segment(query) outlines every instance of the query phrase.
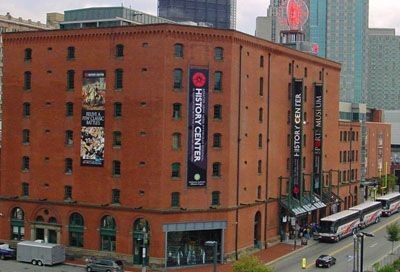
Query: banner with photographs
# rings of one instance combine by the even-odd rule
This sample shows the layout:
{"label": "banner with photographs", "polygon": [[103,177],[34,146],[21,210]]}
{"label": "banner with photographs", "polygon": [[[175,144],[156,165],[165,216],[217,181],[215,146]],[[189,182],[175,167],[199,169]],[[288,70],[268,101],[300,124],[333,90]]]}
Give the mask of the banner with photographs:
{"label": "banner with photographs", "polygon": [[208,126],[208,109],[209,73],[208,69],[190,68],[189,79],[188,126],[188,150],[187,173],[187,187],[199,187],[207,185],[207,148]]}
{"label": "banner with photographs", "polygon": [[80,153],[82,166],[95,166],[102,167],[104,164],[104,147],[105,139],[104,141],[105,105],[105,94],[106,90],[105,71],[84,71],[83,74],[82,99],[81,131],[81,148]]}
{"label": "banner with photographs", "polygon": [[313,165],[314,187],[314,192],[318,194],[322,193],[321,192],[322,166],[322,153],[323,131],[323,86],[320,84],[316,84],[314,87],[315,91],[314,98],[314,146],[314,152],[313,158],[314,156]]}
{"label": "banner with photographs", "polygon": [[301,191],[302,175],[302,159],[303,129],[303,82],[300,80],[293,80],[292,101],[292,117],[291,124],[292,128],[291,153],[291,167],[292,189],[292,195],[296,198],[300,198]]}

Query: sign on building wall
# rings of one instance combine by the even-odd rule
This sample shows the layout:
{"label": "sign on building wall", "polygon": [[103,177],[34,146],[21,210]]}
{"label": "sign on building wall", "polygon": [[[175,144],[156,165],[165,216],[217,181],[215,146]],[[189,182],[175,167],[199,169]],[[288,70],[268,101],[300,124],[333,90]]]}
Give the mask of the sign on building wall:
{"label": "sign on building wall", "polygon": [[320,194],[321,189],[322,185],[322,153],[323,131],[323,85],[317,83],[314,87],[314,134],[313,157],[313,175],[314,179],[313,186],[315,193]]}
{"label": "sign on building wall", "polygon": [[296,78],[293,82],[292,99],[292,107],[291,138],[291,167],[292,189],[292,193],[293,197],[298,198],[300,197],[300,185],[302,181],[302,148],[303,136],[302,132],[303,122],[303,84],[302,80],[296,80]]}
{"label": "sign on building wall", "polygon": [[81,148],[80,153],[82,166],[104,166],[104,142],[105,102],[106,83],[105,78],[105,71],[84,71],[83,74],[82,99],[81,131]]}
{"label": "sign on building wall", "polygon": [[188,149],[187,172],[187,186],[192,187],[207,186],[207,148],[208,126],[208,103],[209,81],[209,73],[208,69],[192,68],[191,67],[189,75],[188,120]]}

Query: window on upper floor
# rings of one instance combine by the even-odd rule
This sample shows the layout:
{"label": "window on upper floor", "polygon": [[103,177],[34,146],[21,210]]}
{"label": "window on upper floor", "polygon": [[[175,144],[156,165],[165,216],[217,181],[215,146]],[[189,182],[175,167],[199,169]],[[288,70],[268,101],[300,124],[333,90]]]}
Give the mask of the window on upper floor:
{"label": "window on upper floor", "polygon": [[258,160],[257,169],[258,174],[261,174],[262,172],[262,160]]}
{"label": "window on upper floor", "polygon": [[118,102],[115,102],[114,105],[114,117],[121,117],[122,115],[122,103]]}
{"label": "window on upper floor", "polygon": [[71,174],[73,170],[73,160],[70,158],[66,158],[65,161],[65,173],[67,174]]}
{"label": "window on upper floor", "polygon": [[122,44],[117,44],[115,50],[115,56],[118,57],[123,57],[124,55],[124,45]]}
{"label": "window on upper floor", "polygon": [[222,105],[216,104],[218,105],[214,105],[214,111],[213,118],[217,120],[221,120],[222,118]]}
{"label": "window on upper floor", "polygon": [[216,47],[214,50],[214,59],[218,61],[224,60],[223,59],[224,57],[223,52],[223,48],[221,47]]}
{"label": "window on upper floor", "polygon": [[24,86],[23,86],[25,90],[30,90],[31,88],[31,83],[32,75],[30,71],[25,71],[24,74]]}
{"label": "window on upper floor", "polygon": [[216,206],[220,205],[220,192],[218,191],[213,191],[212,194],[212,199],[211,204],[212,206]]}
{"label": "window on upper floor", "polygon": [[71,46],[67,48],[67,59],[70,60],[75,59],[75,47]]}
{"label": "window on upper floor", "polygon": [[25,196],[25,197],[29,196],[29,183],[25,182],[23,182],[22,185],[22,191],[21,196]]}
{"label": "window on upper floor", "polygon": [[75,83],[74,85],[75,81],[75,71],[73,70],[68,70],[67,73],[67,89],[70,90],[74,89]]}
{"label": "window on upper floor", "polygon": [[119,204],[120,202],[120,190],[118,189],[112,189],[112,201],[111,199],[112,204]]}
{"label": "window on upper floor", "polygon": [[264,81],[263,77],[260,77],[259,80],[259,96],[263,96],[264,86]]}
{"label": "window on upper floor", "polygon": [[120,176],[121,174],[121,162],[116,160],[115,159],[112,163],[112,175],[115,176]]}
{"label": "window on upper floor", "polygon": [[215,177],[221,177],[221,163],[219,162],[214,162],[212,165],[212,176]]}
{"label": "window on upper floor", "polygon": [[180,170],[181,172],[181,167],[180,163],[176,162],[174,163],[172,163],[171,168],[171,177],[176,178],[180,177],[181,175]]}
{"label": "window on upper floor", "polygon": [[263,120],[263,108],[259,108],[259,117],[258,118],[259,122],[262,122]]}
{"label": "window on upper floor", "polygon": [[67,102],[66,105],[66,116],[69,117],[73,116],[73,109],[74,111],[73,103],[71,102]]}
{"label": "window on upper floor", "polygon": [[182,145],[181,147],[181,133],[175,132],[177,133],[173,133],[172,138],[172,146],[173,150],[177,150],[181,149]]}
{"label": "window on upper floor", "polygon": [[180,205],[180,193],[178,192],[172,192],[171,195],[171,207],[179,207]]}
{"label": "window on upper floor", "polygon": [[264,57],[262,54],[260,57],[260,66],[261,68],[264,67]]}
{"label": "window on upper floor", "polygon": [[173,106],[173,119],[181,119],[181,112],[182,104],[180,103],[174,103]]}
{"label": "window on upper floor", "polygon": [[184,54],[183,49],[183,45],[179,43],[178,43],[174,45],[174,53],[175,57],[182,58],[183,58],[184,55],[183,52]]}
{"label": "window on upper floor", "polygon": [[182,87],[183,72],[182,69],[176,68],[178,69],[174,69],[173,77],[174,81],[173,85],[174,89],[181,89]]}
{"label": "window on upper floor", "polygon": [[72,145],[73,143],[73,131],[71,130],[66,130],[65,133],[65,144],[68,145]]}
{"label": "window on upper floor", "polygon": [[258,136],[258,147],[261,148],[262,148],[263,144],[263,135],[260,133]]}
{"label": "window on upper floor", "polygon": [[27,156],[23,156],[22,159],[22,167],[21,167],[23,171],[28,171],[30,168],[30,158]]}
{"label": "window on upper floor", "polygon": [[71,200],[72,198],[72,186],[66,185],[68,186],[64,186],[64,200]]}
{"label": "window on upper floor", "polygon": [[221,91],[222,89],[222,79],[223,73],[220,71],[216,71],[214,75],[214,90],[217,91]]}
{"label": "window on upper floor", "polygon": [[22,132],[22,143],[27,144],[31,143],[30,142],[30,130],[28,129],[24,129]]}
{"label": "window on upper floor", "polygon": [[121,68],[115,70],[115,89],[122,89],[123,87],[123,69],[119,69]]}
{"label": "window on upper floor", "polygon": [[32,59],[32,49],[30,48],[26,48],[24,52],[24,60],[27,61],[31,61]]}
{"label": "window on upper floor", "polygon": [[114,131],[113,134],[113,147],[120,147],[122,144],[122,135],[120,131]]}
{"label": "window on upper floor", "polygon": [[22,114],[23,112],[23,117],[27,118],[28,117],[30,116],[30,104],[29,102],[25,102],[24,104],[23,102],[23,109]]}
{"label": "window on upper floor", "polygon": [[220,133],[217,133],[213,134],[213,147],[216,148],[221,148],[222,144],[222,135]]}

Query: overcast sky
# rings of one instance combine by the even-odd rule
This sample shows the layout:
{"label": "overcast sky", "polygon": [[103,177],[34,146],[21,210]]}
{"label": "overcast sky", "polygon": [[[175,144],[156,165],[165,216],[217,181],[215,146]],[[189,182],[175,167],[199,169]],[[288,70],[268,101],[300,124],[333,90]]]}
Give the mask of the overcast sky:
{"label": "overcast sky", "polygon": [[[13,17],[21,17],[25,19],[30,19],[37,21],[45,22],[46,18],[46,13],[51,12],[58,12],[62,13],[65,10],[74,9],[97,6],[119,6],[122,4],[126,7],[152,14],[157,16],[157,0],[50,0],[0,0],[0,14],[4,15],[9,11]],[[369,0],[370,4],[370,14],[369,27],[375,27],[396,28],[396,34],[400,34],[400,0]],[[237,11],[237,30],[250,34],[254,34],[255,30],[255,21],[257,16],[266,16],[269,0],[237,0],[238,4]]]}

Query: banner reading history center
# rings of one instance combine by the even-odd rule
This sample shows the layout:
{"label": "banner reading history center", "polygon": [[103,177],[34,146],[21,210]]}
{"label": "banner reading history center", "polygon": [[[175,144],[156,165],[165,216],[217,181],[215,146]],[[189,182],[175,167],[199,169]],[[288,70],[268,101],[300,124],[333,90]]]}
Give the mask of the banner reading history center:
{"label": "banner reading history center", "polygon": [[303,82],[300,80],[293,80],[292,100],[291,133],[292,131],[291,138],[291,163],[292,193],[293,197],[298,198],[300,197],[300,185],[302,181],[302,147],[303,137],[302,133],[303,119]]}
{"label": "banner reading history center", "polygon": [[322,148],[323,136],[322,138],[323,132],[323,86],[320,84],[316,84],[314,87],[314,147],[314,152],[313,169],[314,185],[313,189],[315,193],[320,194],[321,189],[322,185],[321,186],[322,172]]}
{"label": "banner reading history center", "polygon": [[81,131],[81,146],[80,153],[82,166],[104,166],[104,136],[105,110],[104,112],[106,86],[105,75],[105,71],[84,71],[83,74],[82,99]]}
{"label": "banner reading history center", "polygon": [[187,187],[199,187],[207,185],[207,148],[208,126],[208,111],[209,73],[208,69],[192,68],[191,67],[189,75],[188,108],[188,149],[187,172]]}

